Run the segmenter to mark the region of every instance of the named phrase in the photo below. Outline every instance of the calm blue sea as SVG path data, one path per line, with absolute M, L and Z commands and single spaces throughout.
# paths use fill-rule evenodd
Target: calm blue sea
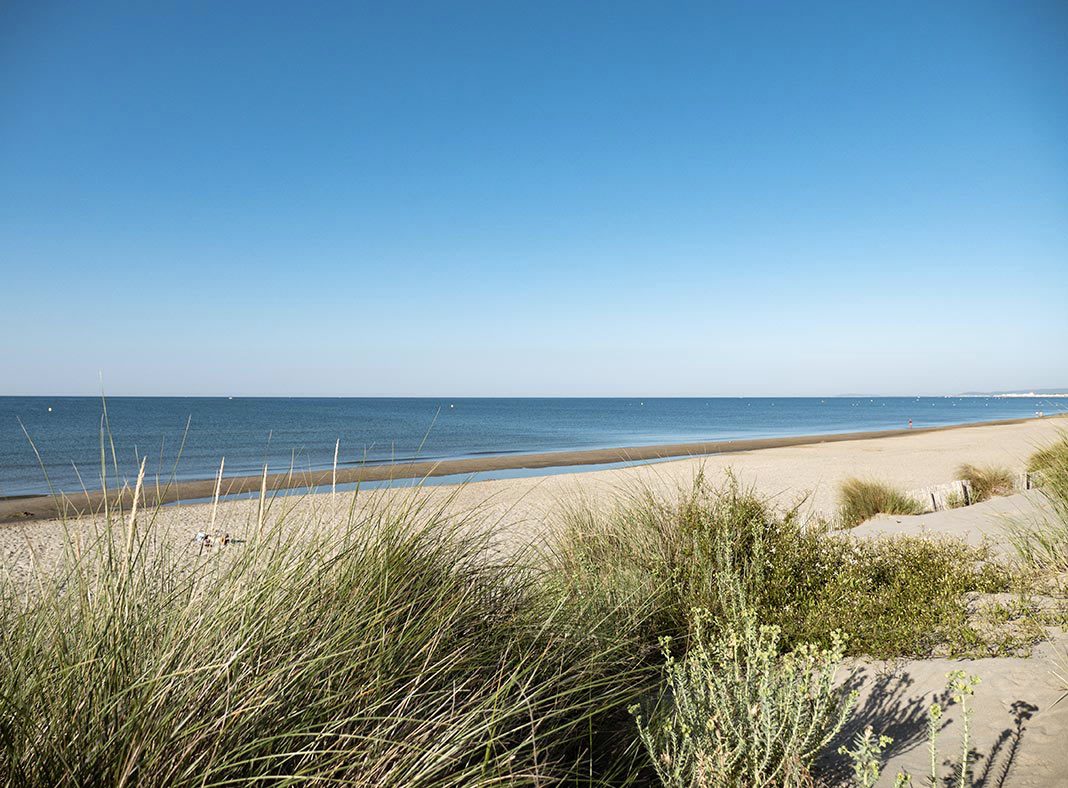
M 336 439 L 341 440 L 340 465 L 419 458 L 434 459 L 698 441 L 903 428 L 911 418 L 915 426 L 957 424 L 1064 411 L 1067 401 L 1045 398 L 727 398 L 615 399 L 251 398 L 109 398 L 107 413 L 121 477 L 135 478 L 140 458 L 147 455 L 149 475 L 182 479 L 212 478 L 225 455 L 227 474 L 257 474 L 267 462 L 273 470 L 330 468 Z M 100 487 L 102 402 L 96 398 L 0 397 L 0 496 L 48 493 L 47 477 L 58 490 L 77 491 L 81 486 Z M 19 421 L 40 453 L 43 470 Z

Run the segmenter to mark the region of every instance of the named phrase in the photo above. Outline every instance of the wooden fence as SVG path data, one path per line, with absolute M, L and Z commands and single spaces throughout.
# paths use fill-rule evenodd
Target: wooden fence
M 917 500 L 924 506 L 926 511 L 940 511 L 951 508 L 968 505 L 974 502 L 970 483 L 965 480 L 958 480 L 949 483 L 934 485 L 909 491 L 909 496 Z M 1028 473 L 1019 473 L 1014 481 L 1014 487 L 1017 492 L 1032 489 L 1033 485 L 1032 475 Z

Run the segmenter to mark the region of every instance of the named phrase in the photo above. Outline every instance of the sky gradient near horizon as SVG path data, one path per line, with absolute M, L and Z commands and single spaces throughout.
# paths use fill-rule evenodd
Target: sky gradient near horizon
M 112 395 L 793 395 L 941 393 L 1068 386 L 1068 3 L 446 3 L 70 2 L 12 0 L 0 11 L 0 394 L 91 394 L 103 387 Z

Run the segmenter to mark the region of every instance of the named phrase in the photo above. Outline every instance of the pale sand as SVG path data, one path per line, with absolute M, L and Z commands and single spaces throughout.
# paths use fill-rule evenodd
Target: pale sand
M 861 688 L 860 704 L 847 732 L 855 732 L 868 725 L 895 739 L 884 755 L 890 756 L 878 786 L 892 786 L 894 776 L 900 769 L 912 774 L 916 788 L 927 785 L 930 759 L 926 736 L 927 708 L 935 699 L 945 705 L 946 673 L 959 669 L 982 678 L 972 700 L 973 716 L 970 738 L 975 755 L 971 786 L 1022 788 L 1045 788 L 1068 785 L 1068 700 L 1057 702 L 1063 692 L 1054 685 L 1052 670 L 1068 653 L 1068 636 L 1062 633 L 1037 646 L 1029 658 L 992 658 L 972 660 L 925 659 L 888 664 L 863 664 L 855 683 Z M 952 704 L 944 717 L 939 742 L 941 774 L 949 774 L 948 762 L 960 763 L 962 723 L 960 707 Z
M 1032 490 L 1025 493 L 991 499 L 971 506 L 913 516 L 880 515 L 852 529 L 851 533 L 859 536 L 904 535 L 919 536 L 949 536 L 975 546 L 985 543 L 990 544 L 996 551 L 1003 552 L 1012 547 L 1004 539 L 1004 526 L 1011 522 L 1031 522 L 1051 515 L 1039 490 Z
M 597 505 L 609 505 L 623 492 L 645 484 L 663 490 L 688 485 L 700 470 L 715 481 L 731 468 L 741 481 L 787 505 L 805 496 L 809 512 L 830 517 L 834 513 L 837 484 L 849 476 L 871 477 L 911 490 L 954 480 L 960 463 L 995 464 L 1021 471 L 1030 452 L 1056 438 L 1067 424 L 1062 418 L 996 426 L 981 426 L 887 438 L 763 449 L 621 469 L 467 484 L 463 487 L 430 487 L 418 493 L 432 498 L 455 494 L 454 507 L 481 507 L 513 541 L 531 539 L 557 517 L 561 506 L 580 497 Z M 1068 652 L 1068 635 L 1054 633 L 1051 641 L 1036 648 L 1033 657 L 957 661 L 937 659 L 905 661 L 894 665 L 862 665 L 860 710 L 855 723 L 869 723 L 897 738 L 882 785 L 892 785 L 893 772 L 903 767 L 922 777 L 927 759 L 924 741 L 925 707 L 945 686 L 945 672 L 958 667 L 983 678 L 975 700 L 974 746 L 982 757 L 977 774 L 987 770 L 984 786 L 1068 786 L 1068 701 L 1053 705 L 1059 694 L 1050 677 L 1055 658 Z M 975 543 L 985 538 L 1004 545 L 1001 523 L 1005 515 L 1033 513 L 1042 506 L 1033 492 L 959 510 L 909 517 L 882 517 L 854 530 L 860 536 L 901 533 L 956 536 Z M 34 554 L 39 566 L 51 566 L 63 550 L 65 528 L 56 521 L 36 521 L 0 527 L 0 563 L 17 577 L 30 579 Z M 211 504 L 168 506 L 157 513 L 155 527 L 178 542 L 187 542 L 196 531 L 208 527 Z M 327 519 L 348 506 L 349 496 L 340 494 L 335 502 L 329 493 L 275 501 L 272 517 L 285 505 Z M 221 502 L 216 529 L 240 537 L 255 520 L 257 505 L 254 501 Z M 956 753 L 960 724 L 954 721 L 944 734 L 945 757 Z M 365 500 L 413 493 L 388 490 L 361 494 Z M 68 525 L 72 532 L 89 531 L 91 523 L 81 521 Z M 1008 763 L 1007 779 L 1000 778 Z

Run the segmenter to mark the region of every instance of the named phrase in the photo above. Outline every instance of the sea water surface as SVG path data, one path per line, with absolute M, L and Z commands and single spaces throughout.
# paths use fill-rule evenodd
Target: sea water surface
M 332 464 L 336 440 L 340 441 L 339 466 L 420 459 L 433 460 L 516 453 L 528 453 L 905 428 L 911 418 L 915 427 L 958 424 L 1063 412 L 1067 401 L 1048 398 L 938 397 L 880 398 L 505 398 L 108 398 L 106 404 L 98 397 L 0 397 L 0 496 L 43 494 L 54 490 L 100 489 L 102 455 L 106 460 L 108 486 L 133 478 L 143 457 L 149 478 L 186 480 L 213 478 L 224 456 L 227 476 L 258 474 L 266 463 L 272 471 L 329 469 Z

